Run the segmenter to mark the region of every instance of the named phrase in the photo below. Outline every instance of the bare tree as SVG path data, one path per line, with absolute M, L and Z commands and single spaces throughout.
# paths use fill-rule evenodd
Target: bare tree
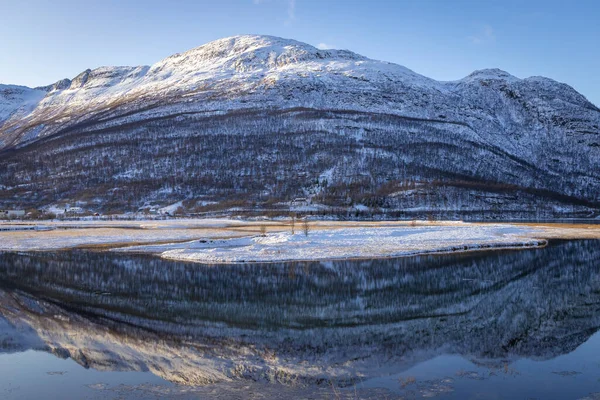
M 430 210 L 428 213 L 428 222 L 430 222 L 430 223 L 435 221 L 435 217 L 433 213 L 434 212 Z
M 291 234 L 294 235 L 295 233 L 295 228 L 296 214 L 294 213 L 290 213 L 291 223 L 290 221 L 291 230 Z
M 303 233 L 304 231 L 305 236 L 308 236 L 311 229 L 311 227 L 307 218 L 304 218 L 302 225 Z

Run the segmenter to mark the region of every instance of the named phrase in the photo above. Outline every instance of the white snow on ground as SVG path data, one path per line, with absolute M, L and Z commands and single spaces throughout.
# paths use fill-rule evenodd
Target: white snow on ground
M 315 212 L 323 210 L 327 210 L 329 207 L 319 204 L 307 204 L 303 205 L 290 205 L 289 207 L 290 211 L 297 212 Z
M 180 201 L 165 207 L 159 209 L 159 212 L 163 214 L 165 213 L 174 214 L 177 209 L 182 206 L 183 201 Z
M 416 222 L 417 227 L 406 221 L 358 222 L 322 221 L 311 222 L 311 229 L 308 236 L 303 235 L 301 221 L 295 224 L 296 235 L 292 235 L 289 220 L 250 221 L 227 219 L 176 219 L 170 220 L 104 221 L 45 221 L 41 223 L 13 222 L 0 222 L 0 251 L 52 250 L 103 244 L 104 248 L 130 246 L 116 251 L 152 253 L 171 259 L 195 261 L 207 263 L 288 261 L 293 260 L 325 260 L 349 258 L 366 258 L 389 257 L 442 252 L 449 252 L 506 247 L 539 246 L 545 244 L 545 239 L 600 239 L 600 225 L 534 224 L 474 224 L 451 221 Z M 261 225 L 266 225 L 268 230 L 267 237 L 258 236 Z
M 128 249 L 132 251 L 150 251 L 159 252 L 163 258 L 208 263 L 261 262 L 300 260 L 329 260 L 334 259 L 390 257 L 442 252 L 467 251 L 487 248 L 508 247 L 541 246 L 546 244 L 545 240 L 531 237 L 532 229 L 509 225 L 465 225 L 463 226 L 436 226 L 364 228 L 352 228 L 312 231 L 307 237 L 302 233 L 283 232 L 262 236 L 210 241 L 197 241 L 168 245 L 146 249 L 142 246 Z
M 217 248 L 236 248 L 253 245 L 255 237 L 251 237 L 245 236 L 245 237 L 221 239 L 210 239 L 210 238 L 184 242 L 182 243 L 173 243 L 149 245 L 143 245 L 131 246 L 115 249 L 112 251 L 121 252 L 152 253 L 159 254 L 163 254 L 168 251 L 175 249 L 192 249 L 197 251 L 214 249 Z
M 112 245 L 118 245 L 138 243 L 150 243 L 166 241 L 192 240 L 207 237 L 218 237 L 225 234 L 219 230 L 204 230 L 182 229 L 163 230 L 153 229 L 122 229 L 100 228 L 98 229 L 75 229 L 63 231 L 55 230 L 47 232 L 31 231 L 16 231 L 0 232 L 4 234 L 9 232 L 10 236 L 0 235 L 0 251 L 43 251 L 65 249 L 83 246 Z M 236 232 L 229 232 L 229 236 L 233 236 Z
M 0 221 L 0 251 L 26 251 L 31 250 L 40 251 L 61 249 L 92 245 L 148 243 L 170 241 L 190 240 L 224 236 L 233 237 L 247 234 L 229 230 L 229 228 L 239 226 L 249 226 L 253 223 L 224 219 L 175 219 L 177 220 L 135 221 L 46 221 L 42 224 L 19 222 L 6 223 Z
M 243 226 L 252 225 L 254 222 L 225 218 L 216 218 L 196 219 L 192 218 L 170 219 L 134 219 L 128 220 L 124 219 L 108 220 L 98 220 L 93 217 L 85 218 L 85 217 L 78 220 L 55 220 L 39 222 L 35 221 L 0 221 L 0 226 L 22 226 L 41 225 L 53 227 L 60 229 L 81 228 L 140 228 L 144 229 L 149 228 L 161 229 L 186 228 L 192 229 L 197 228 L 222 228 L 234 226 Z

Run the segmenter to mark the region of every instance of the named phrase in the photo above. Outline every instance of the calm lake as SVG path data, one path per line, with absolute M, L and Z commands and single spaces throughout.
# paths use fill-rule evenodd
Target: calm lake
M 0 399 L 248 399 L 292 398 L 333 399 L 489 399 L 600 400 L 600 241 L 553 241 L 545 249 L 500 251 L 390 259 L 214 266 L 167 261 L 152 256 L 80 251 L 45 253 L 0 253 Z

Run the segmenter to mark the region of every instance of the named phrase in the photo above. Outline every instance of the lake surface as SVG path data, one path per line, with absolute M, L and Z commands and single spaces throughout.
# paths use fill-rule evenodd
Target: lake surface
M 392 259 L 215 266 L 167 261 L 151 256 L 78 251 L 47 253 L 0 253 L 0 399 L 145 399 L 252 398 L 493 399 L 600 400 L 600 241 L 557 241 L 540 250 L 498 251 Z

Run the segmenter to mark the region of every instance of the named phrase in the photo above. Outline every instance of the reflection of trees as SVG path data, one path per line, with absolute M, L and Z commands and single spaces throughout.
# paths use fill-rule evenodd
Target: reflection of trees
M 555 243 L 544 249 L 521 251 L 504 251 L 448 256 L 426 256 L 396 259 L 251 265 L 209 266 L 172 262 L 153 257 L 80 252 L 0 254 L 0 287 L 5 291 L 41 301 L 40 311 L 23 300 L 19 306 L 26 310 L 33 325 L 45 319 L 45 324 L 61 312 L 69 316 L 68 330 L 93 331 L 87 324 L 110 329 L 118 337 L 139 338 L 152 343 L 162 339 L 190 345 L 227 348 L 234 353 L 248 351 L 261 359 L 262 347 L 292 357 L 311 358 L 317 364 L 332 357 L 341 362 L 353 359 L 385 356 L 387 361 L 414 352 L 449 351 L 481 358 L 532 357 L 552 357 L 574 349 L 598 329 L 600 318 L 594 306 L 600 300 L 600 251 L 595 240 Z M 49 330 L 68 329 L 60 323 Z M 19 312 L 12 312 L 11 320 L 19 319 Z

